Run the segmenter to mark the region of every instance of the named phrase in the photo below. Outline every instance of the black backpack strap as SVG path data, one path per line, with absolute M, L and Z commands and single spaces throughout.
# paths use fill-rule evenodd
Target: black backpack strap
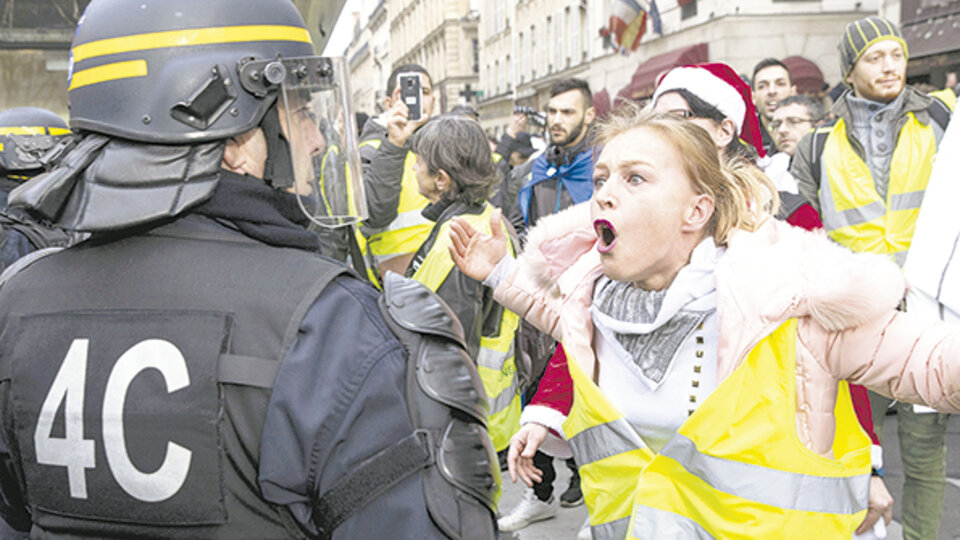
M 318 529 L 318 537 L 324 539 L 330 538 L 337 527 L 349 518 L 355 511 L 369 503 L 392 487 L 408 477 L 420 471 L 434 462 L 429 432 L 425 430 L 416 430 L 410 435 L 374 455 L 360 464 L 338 481 L 317 500 L 313 503 L 312 520 Z

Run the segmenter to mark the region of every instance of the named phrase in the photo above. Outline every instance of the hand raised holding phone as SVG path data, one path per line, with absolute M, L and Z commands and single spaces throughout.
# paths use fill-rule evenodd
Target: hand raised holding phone
M 387 122 L 388 140 L 396 146 L 403 146 L 415 130 L 429 119 L 432 111 L 432 99 L 427 102 L 424 98 L 424 93 L 430 91 L 425 87 L 421 73 L 416 72 L 398 73 L 396 86 L 393 93 L 392 100 L 393 104 L 388 111 Z

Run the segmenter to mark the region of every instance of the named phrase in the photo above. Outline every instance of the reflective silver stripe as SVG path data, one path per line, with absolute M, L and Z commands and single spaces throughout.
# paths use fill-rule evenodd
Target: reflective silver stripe
M 502 370 L 504 362 L 514 356 L 514 341 L 511 339 L 511 344 L 507 352 L 501 352 L 493 349 L 485 348 L 481 348 L 477 360 L 477 366 L 499 371 Z
M 884 216 L 886 212 L 886 207 L 882 202 L 876 201 L 862 207 L 841 211 L 837 211 L 832 193 L 830 178 L 828 174 L 826 160 L 821 157 L 820 162 L 820 186 L 819 195 L 821 210 L 821 218 L 825 231 L 831 231 L 843 227 L 865 223 Z
M 848 226 L 854 226 L 869 222 L 884 216 L 886 212 L 886 207 L 882 202 L 876 201 L 865 206 L 841 211 L 835 211 L 830 190 L 827 188 L 821 190 L 821 205 L 824 228 L 829 231 Z
M 614 421 L 589 427 L 568 440 L 577 462 L 581 466 L 612 456 L 646 447 L 644 443 L 640 437 L 625 419 L 621 418 Z
M 422 208 L 414 210 L 401 213 L 385 227 L 384 231 L 387 232 L 425 224 L 430 224 L 431 222 L 421 214 Z
M 902 268 L 905 264 L 908 252 L 906 251 L 901 251 L 893 253 L 894 260 L 898 266 Z
M 713 536 L 708 533 L 701 525 L 689 518 L 672 512 L 639 505 L 634 509 L 634 524 L 631 536 L 644 540 L 667 539 L 698 540 L 713 540 Z
M 820 170 L 821 183 L 819 196 L 821 209 L 821 217 L 825 230 L 830 231 L 843 227 L 859 225 L 883 217 L 888 209 L 883 202 L 877 201 L 861 207 L 840 211 L 836 210 L 825 160 L 821 159 Z M 920 190 L 906 193 L 897 194 L 890 196 L 890 209 L 894 211 L 915 209 L 920 208 L 925 192 Z
M 496 414 L 509 407 L 513 401 L 518 395 L 518 382 L 516 377 L 514 376 L 511 381 L 511 385 L 502 391 L 499 395 L 492 399 L 488 399 L 489 409 L 490 411 L 489 416 Z
M 784 509 L 835 514 L 853 514 L 866 508 L 870 473 L 851 477 L 823 477 L 793 473 L 711 456 L 700 452 L 690 439 L 678 433 L 662 449 L 661 454 L 677 461 L 689 472 L 697 476 L 717 490 L 750 500 Z
M 924 197 L 925 191 L 915 191 L 906 193 L 896 194 L 891 197 L 890 208 L 892 210 L 907 210 L 920 208 Z
M 593 540 L 622 540 L 626 538 L 629 526 L 630 516 L 591 527 L 591 532 Z

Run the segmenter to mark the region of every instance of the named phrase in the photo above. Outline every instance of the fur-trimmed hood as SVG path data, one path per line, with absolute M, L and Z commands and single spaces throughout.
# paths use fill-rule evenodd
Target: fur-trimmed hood
M 732 237 L 717 270 L 720 311 L 723 316 L 738 319 L 741 324 L 767 326 L 794 317 L 809 316 L 827 331 L 837 331 L 855 327 L 894 308 L 900 302 L 905 290 L 905 281 L 899 268 L 887 258 L 870 254 L 856 254 L 834 243 L 821 231 L 809 232 L 771 218 L 755 232 L 738 231 Z M 589 202 L 574 206 L 554 215 L 543 217 L 529 233 L 527 244 L 521 257 L 532 278 L 543 291 L 556 295 L 559 277 L 578 260 L 595 249 L 597 239 L 590 218 Z

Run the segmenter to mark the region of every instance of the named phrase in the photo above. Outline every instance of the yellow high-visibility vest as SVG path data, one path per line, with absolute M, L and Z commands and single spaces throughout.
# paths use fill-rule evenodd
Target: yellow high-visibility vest
M 901 267 L 904 263 L 911 243 L 920 209 L 937 151 L 938 141 L 933 125 L 922 125 L 913 113 L 908 113 L 908 118 L 898 137 L 897 145 L 891 158 L 886 198 L 881 200 L 868 166 L 853 148 L 848 139 L 844 119 L 838 119 L 826 139 L 820 163 L 820 185 L 819 198 L 824 229 L 833 240 L 857 252 L 867 252 L 888 255 Z
M 403 255 L 414 254 L 427 238 L 432 228 L 432 223 L 421 215 L 421 211 L 429 204 L 428 200 L 420 194 L 416 175 L 413 168 L 416 158 L 414 152 L 408 152 L 404 162 L 400 193 L 396 218 L 383 229 L 371 234 L 366 240 L 368 248 L 374 259 L 378 263 Z M 371 139 L 361 143 L 361 147 L 370 145 L 378 149 L 383 142 L 379 139 Z
M 832 457 L 818 455 L 802 444 L 796 432 L 796 357 L 797 321 L 790 319 L 757 344 L 735 371 L 692 413 L 658 454 L 653 452 L 626 419 L 569 355 L 567 364 L 574 383 L 574 401 L 563 428 L 580 468 L 581 484 L 595 540 L 632 539 L 773 539 L 850 538 L 865 516 L 871 467 L 870 441 L 858 423 L 846 381 L 839 382 L 834 414 L 836 421 Z
M 519 323 L 519 316 L 503 308 L 497 336 L 480 338 L 480 349 L 476 362 L 489 405 L 488 430 L 495 449 L 499 452 L 509 445 L 510 438 L 519 430 L 519 419 L 521 411 L 519 385 L 515 359 L 515 338 Z M 449 220 L 441 225 L 434 244 L 412 277 L 436 292 L 455 266 L 449 252 L 451 244 Z M 486 234 L 490 234 L 490 217 L 493 212 L 492 205 L 486 204 L 481 214 L 465 214 L 458 216 L 466 221 L 475 229 Z M 505 226 L 501 226 L 507 239 L 507 248 L 510 255 L 515 255 L 515 249 Z

